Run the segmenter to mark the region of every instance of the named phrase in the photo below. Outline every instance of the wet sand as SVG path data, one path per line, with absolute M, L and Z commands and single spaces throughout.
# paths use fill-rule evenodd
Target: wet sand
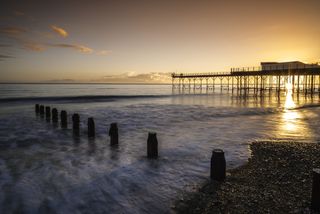
M 195 193 L 190 193 L 183 196 L 176 203 L 173 207 L 173 211 L 177 213 L 314 213 L 310 208 L 311 200 L 312 178 L 312 168 L 320 168 L 320 144 L 301 143 L 293 142 L 254 142 L 250 146 L 252 153 L 247 164 L 232 170 L 228 170 L 226 181 L 222 183 L 212 181 L 208 181 Z

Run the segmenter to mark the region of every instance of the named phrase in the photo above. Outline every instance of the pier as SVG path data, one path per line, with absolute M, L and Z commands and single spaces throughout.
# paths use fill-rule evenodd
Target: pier
M 213 91 L 218 87 L 222 90 L 224 89 L 232 92 L 237 91 L 241 93 L 252 93 L 256 94 L 265 92 L 266 91 L 276 91 L 278 92 L 289 89 L 298 93 L 313 93 L 318 92 L 320 96 L 320 65 L 317 63 L 311 64 L 307 64 L 297 61 L 292 62 L 285 62 L 281 63 L 273 62 L 262 62 L 260 67 L 252 67 L 232 68 L 229 72 L 195 73 L 172 73 L 172 88 L 180 90 L 194 90 L 198 89 L 200 90 L 204 89 Z

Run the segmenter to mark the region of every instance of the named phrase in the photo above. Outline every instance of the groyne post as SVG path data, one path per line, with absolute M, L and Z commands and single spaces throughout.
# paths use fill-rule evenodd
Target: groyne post
M 148 133 L 147 146 L 147 157 L 150 158 L 157 158 L 158 156 L 158 143 L 156 133 L 150 132 Z
M 94 138 L 95 136 L 95 125 L 94 120 L 91 116 L 89 119 L 88 117 L 88 124 L 87 122 L 88 128 L 88 137 L 90 138 Z
M 38 114 L 39 114 L 40 110 L 40 108 L 39 104 L 35 104 L 35 113 Z
M 75 136 L 79 136 L 80 124 L 80 118 L 79 114 L 75 113 L 75 115 L 74 113 L 72 117 L 73 127 L 73 133 Z
M 63 128 L 67 128 L 67 112 L 64 110 L 62 110 L 60 114 L 61 123 L 61 127 Z
M 50 121 L 51 115 L 51 110 L 49 106 L 46 106 L 45 109 L 46 118 L 49 122 Z
M 320 211 L 320 168 L 315 168 L 317 169 L 313 169 L 313 178 L 312 191 L 311 204 L 311 208 L 316 211 Z
M 52 121 L 53 123 L 57 123 L 58 121 L 58 110 L 55 108 L 53 108 L 52 111 Z
M 40 115 L 43 116 L 44 116 L 45 112 L 44 107 L 43 105 L 40 105 L 40 110 L 39 108 L 40 112 Z
M 118 143 L 118 130 L 117 123 L 112 123 L 111 122 L 109 131 L 110 141 L 110 145 L 117 145 Z
M 211 179 L 218 181 L 224 181 L 226 177 L 226 162 L 223 150 L 219 149 L 214 149 L 212 152 L 211 162 L 211 166 L 210 175 Z

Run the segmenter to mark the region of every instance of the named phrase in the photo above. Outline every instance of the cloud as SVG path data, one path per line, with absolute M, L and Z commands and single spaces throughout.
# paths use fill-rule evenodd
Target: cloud
M 105 76 L 100 80 L 97 81 L 104 82 L 123 83 L 170 83 L 171 81 L 171 73 L 152 72 L 139 74 L 134 71 L 130 71 L 128 72 L 116 75 L 109 75 Z
M 66 44 L 62 43 L 64 44 L 51 44 L 48 46 L 62 48 L 66 48 L 73 49 L 81 53 L 89 54 L 93 53 L 93 49 L 90 48 L 83 45 L 73 44 Z
M 16 10 L 12 12 L 14 13 L 13 14 L 16 16 L 24 16 L 25 14 L 26 13 Z
M 24 48 L 27 50 L 36 52 L 40 52 L 45 50 L 46 48 L 44 45 L 40 44 L 30 43 L 26 43 L 25 45 L 24 43 Z
M 51 29 L 60 36 L 65 38 L 66 37 L 69 35 L 67 31 L 62 28 L 61 28 L 57 26 L 53 25 L 52 24 Z
M 0 29 L 0 33 L 2 33 L 10 35 L 19 35 L 23 33 L 25 33 L 28 31 L 24 28 L 18 27 L 5 27 Z
M 10 59 L 15 57 L 8 55 L 4 55 L 0 54 L 0 61 L 2 61 L 6 59 Z
M 102 56 L 110 55 L 112 52 L 111 50 L 100 50 L 102 51 L 97 51 L 96 54 Z
M 5 48 L 12 47 L 12 45 L 6 44 L 0 44 L 1 49 L 2 48 Z

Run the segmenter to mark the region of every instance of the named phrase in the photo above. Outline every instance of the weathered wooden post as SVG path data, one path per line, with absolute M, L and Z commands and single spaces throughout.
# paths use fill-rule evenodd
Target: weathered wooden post
M 224 181 L 226 177 L 226 162 L 223 150 L 219 149 L 215 149 L 212 151 L 211 164 L 211 168 L 210 175 L 211 179 L 218 181 Z
M 158 156 L 158 143 L 156 135 L 156 133 L 149 132 L 148 134 L 147 145 L 147 154 L 148 158 L 157 158 Z
M 40 110 L 40 108 L 39 104 L 36 104 L 35 107 L 35 113 L 38 114 L 39 114 Z
M 44 106 L 42 105 L 40 105 L 40 115 L 43 116 L 44 116 L 45 112 L 44 110 Z
M 62 110 L 60 114 L 61 123 L 61 127 L 63 128 L 67 128 L 67 112 L 64 110 Z
M 91 116 L 89 119 L 88 117 L 88 137 L 91 138 L 95 137 L 95 125 L 94 120 Z
M 46 106 L 45 109 L 46 118 L 50 123 L 51 114 L 51 110 L 49 106 Z
M 313 169 L 313 176 L 312 193 L 311 204 L 311 208 L 316 211 L 320 211 L 320 168 L 315 168 L 317 169 Z
M 57 123 L 58 121 L 58 112 L 56 108 L 53 108 L 52 111 L 52 121 L 53 123 Z
M 75 113 L 75 115 L 74 113 L 72 117 L 73 125 L 73 133 L 75 136 L 79 136 L 80 124 L 80 118 L 79 114 Z
M 118 130 L 117 123 L 112 123 L 111 122 L 109 131 L 110 141 L 110 145 L 117 145 L 118 143 Z

